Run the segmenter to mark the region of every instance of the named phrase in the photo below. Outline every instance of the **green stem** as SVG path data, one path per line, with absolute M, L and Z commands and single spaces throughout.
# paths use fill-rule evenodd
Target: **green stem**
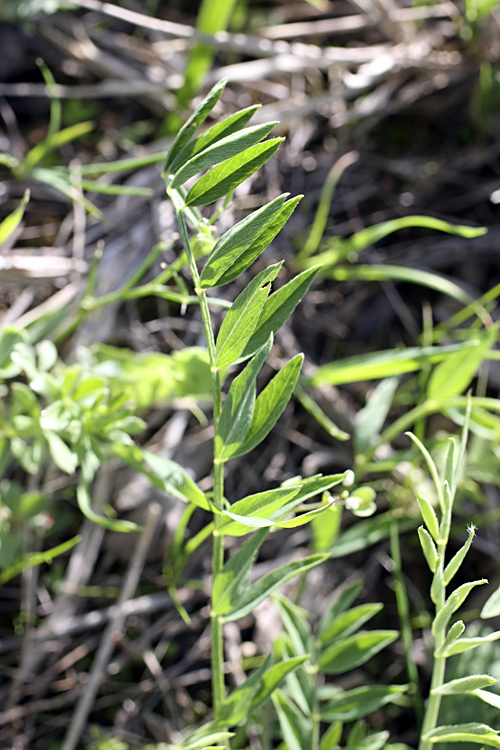
M 190 244 L 185 220 L 182 211 L 176 208 L 176 213 L 182 240 L 200 307 L 207 344 L 212 378 L 214 432 L 214 446 L 218 434 L 220 417 L 222 409 L 221 382 L 220 372 L 216 366 L 216 352 L 215 341 L 207 298 L 205 291 L 201 286 L 200 278 L 193 253 Z M 211 613 L 211 658 L 213 705 L 216 718 L 219 713 L 225 697 L 224 674 L 223 627 L 222 618 L 218 615 Z M 214 514 L 214 523 L 212 561 L 212 575 L 214 579 L 223 567 L 223 538 L 220 533 L 219 528 L 223 517 L 219 514 Z M 213 502 L 216 508 L 222 509 L 224 505 L 224 465 L 214 454 L 214 477 Z

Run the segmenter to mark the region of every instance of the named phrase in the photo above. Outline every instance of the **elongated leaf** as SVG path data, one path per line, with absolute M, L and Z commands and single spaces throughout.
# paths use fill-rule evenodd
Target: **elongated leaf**
M 456 655 L 475 648 L 484 644 L 499 640 L 500 638 L 500 631 L 496 631 L 488 635 L 479 637 L 463 638 L 456 640 L 447 647 L 442 653 L 446 656 Z
M 257 237 L 223 274 L 219 278 L 215 286 L 219 286 L 229 283 L 240 276 L 260 255 L 268 246 L 279 232 L 288 220 L 302 197 L 303 196 L 297 196 L 285 202 L 279 212 L 271 219 L 266 224 L 263 231 Z
M 94 523 L 112 531 L 123 532 L 136 532 L 141 531 L 141 527 L 134 523 L 126 520 L 118 519 L 113 519 L 98 515 L 92 508 L 91 503 L 91 498 L 90 489 L 87 483 L 81 478 L 77 487 L 77 501 L 80 509 L 84 516 Z
M 232 455 L 241 456 L 255 448 L 268 434 L 272 429 L 284 410 L 292 394 L 299 375 L 304 355 L 299 354 L 287 363 L 270 382 L 257 398 L 252 421 L 243 445 Z
M 432 573 L 436 572 L 439 557 L 433 540 L 431 536 L 425 528 L 422 526 L 418 528 L 419 540 L 428 565 Z
M 333 722 L 326 730 L 321 738 L 320 746 L 320 750 L 336 750 L 340 745 L 342 734 L 343 724 L 340 722 Z
M 186 200 L 186 205 L 200 206 L 209 205 L 226 195 L 254 173 L 258 169 L 274 154 L 284 139 L 280 138 L 274 138 L 249 148 L 244 153 L 232 158 L 213 168 L 210 172 L 199 179 L 189 191 Z
M 248 581 L 254 558 L 267 535 L 267 530 L 261 530 L 253 537 L 230 558 L 214 579 L 212 594 L 212 609 L 214 613 L 220 615 L 225 614 L 232 609 L 244 594 Z
M 417 493 L 417 499 L 422 516 L 427 529 L 435 542 L 438 542 L 439 538 L 439 523 L 433 507 L 427 499 L 419 493 Z
M 196 174 L 205 169 L 237 156 L 250 147 L 258 143 L 269 134 L 277 123 L 272 122 L 254 126 L 230 135 L 217 142 L 186 162 L 175 175 L 171 183 L 171 188 L 177 188 Z
M 228 732 L 213 732 L 213 721 L 202 727 L 177 746 L 178 750 L 214 750 L 214 743 L 224 743 L 219 746 L 224 747 L 227 740 L 234 736 L 234 733 Z
M 314 386 L 329 383 L 333 385 L 339 385 L 344 383 L 383 378 L 414 371 L 420 370 L 423 366 L 441 361 L 448 356 L 463 349 L 469 349 L 478 345 L 478 341 L 468 341 L 468 342 L 446 346 L 414 347 L 399 351 L 395 350 L 386 350 L 348 358 L 341 361 L 328 364 L 318 368 L 314 376 L 308 380 Z
M 272 347 L 272 338 L 271 335 L 265 345 L 248 364 L 242 372 L 234 379 L 222 409 L 219 425 L 219 429 L 215 439 L 215 455 L 222 461 L 226 461 L 231 458 L 246 438 L 253 417 L 256 397 L 256 378 Z
M 476 690 L 494 685 L 498 682 L 498 680 L 488 675 L 483 674 L 481 675 L 470 675 L 466 677 L 452 680 L 432 690 L 432 694 L 446 695 L 465 694 L 471 693 Z
M 295 705 L 283 692 L 278 689 L 272 696 L 273 703 L 278 716 L 283 737 L 289 750 L 312 750 L 312 738 L 313 736 L 311 724 L 305 718 Z
M 219 529 L 221 534 L 233 536 L 239 536 L 250 533 L 252 526 L 247 517 L 263 520 L 268 518 L 274 512 L 280 508 L 299 492 L 300 487 L 291 487 L 289 488 L 279 488 L 248 496 L 233 504 L 230 511 L 223 511 L 224 517 Z M 274 526 L 273 521 L 266 524 L 262 524 L 261 528 Z M 258 528 L 257 522 L 252 528 Z M 241 518 L 246 524 L 241 522 Z
M 461 394 L 468 388 L 480 365 L 486 356 L 489 349 L 493 346 L 498 335 L 498 326 L 493 326 L 480 338 L 478 346 L 471 349 L 458 352 L 438 364 L 432 373 L 428 383 L 427 394 L 428 398 L 447 398 Z
M 265 229 L 267 223 L 280 211 L 287 194 L 283 194 L 239 222 L 229 230 L 218 240 L 206 262 L 200 278 L 201 288 L 207 288 L 215 286 L 222 274 L 233 265 L 237 259 Z
M 354 442 L 355 449 L 357 454 L 363 453 L 368 448 L 372 445 L 374 440 L 378 437 L 386 419 L 396 390 L 399 382 L 398 378 L 387 378 L 377 385 L 367 400 L 366 405 L 357 413 L 355 421 Z
M 294 500 L 300 504 L 326 491 L 343 482 L 348 476 L 351 471 L 348 470 L 340 474 L 322 476 L 321 474 L 306 478 L 298 477 L 288 480 L 281 485 L 284 488 L 300 484 L 301 488 Z
M 278 608 L 286 631 L 290 637 L 295 654 L 299 655 L 312 654 L 314 647 L 313 638 L 310 625 L 303 610 L 284 596 L 275 593 L 273 598 Z
M 189 160 L 206 149 L 213 144 L 228 136 L 244 127 L 261 105 L 254 105 L 243 110 L 237 112 L 220 122 L 215 124 L 200 135 L 188 143 L 178 154 L 171 163 L 169 171 L 173 174 Z
M 254 696 L 250 708 L 252 712 L 265 703 L 287 676 L 291 674 L 307 660 L 307 655 L 282 660 L 266 671 Z
M 498 710 L 500 710 L 500 697 L 498 694 L 487 691 L 481 689 L 477 689 L 471 693 L 484 702 L 494 707 Z
M 0 585 L 3 585 L 13 578 L 21 574 L 22 572 L 39 565 L 51 563 L 57 556 L 65 553 L 81 541 L 81 536 L 77 535 L 55 547 L 44 551 L 22 555 L 17 559 L 15 563 L 2 570 L 0 574 Z
M 353 525 L 339 536 L 335 541 L 330 551 L 330 557 L 337 558 L 365 549 L 389 537 L 390 533 L 391 524 L 396 522 L 401 533 L 415 528 L 418 523 L 417 519 L 411 518 L 396 518 L 390 511 L 365 520 L 360 521 Z
M 317 638 L 323 640 L 324 634 L 331 624 L 339 615 L 350 607 L 360 592 L 363 586 L 363 581 L 358 579 L 346 585 L 344 584 L 335 594 L 334 600 L 329 608 L 321 618 L 317 632 Z
M 0 223 L 0 245 L 7 240 L 10 235 L 16 230 L 22 220 L 26 206 L 30 198 L 30 193 L 29 189 L 26 189 L 22 199 L 18 207 Z
M 319 269 L 315 267 L 298 275 L 280 289 L 272 294 L 266 301 L 254 332 L 247 344 L 241 359 L 249 357 L 263 345 L 270 333 L 275 334 L 288 319 L 310 287 Z
M 447 634 L 442 646 L 435 652 L 435 656 L 440 656 L 446 653 L 451 644 L 457 641 L 465 630 L 465 626 L 463 621 L 459 620 L 453 624 Z
M 340 697 L 326 704 L 321 711 L 321 719 L 326 722 L 339 721 L 355 721 L 377 710 L 383 706 L 396 700 L 408 689 L 408 685 L 373 685 L 371 686 L 364 686 L 347 691 Z
M 318 661 L 318 667 L 324 674 L 340 674 L 355 668 L 363 664 L 395 640 L 399 636 L 398 631 L 390 630 L 361 632 L 335 642 L 323 651 Z
M 460 586 L 450 594 L 441 610 L 437 614 L 432 625 L 432 632 L 435 637 L 439 633 L 446 627 L 451 616 L 463 603 L 473 588 L 487 583 L 487 579 L 481 579 Z
M 500 586 L 488 599 L 484 605 L 480 614 L 481 619 L 486 619 L 499 616 L 500 614 Z
M 217 611 L 216 614 L 226 614 L 225 621 L 233 621 L 242 618 L 248 614 L 278 587 L 300 574 L 318 565 L 328 559 L 328 555 L 316 554 L 304 558 L 300 560 L 290 562 L 267 574 L 251 585 L 236 601 L 232 609 L 226 613 Z
M 234 690 L 230 694 L 225 700 L 220 708 L 215 722 L 215 726 L 228 727 L 234 726 L 240 723 L 248 714 L 254 696 L 261 683 L 263 678 L 269 667 L 271 657 L 267 657 L 261 665 L 240 685 Z
M 73 474 L 78 464 L 78 460 L 76 455 L 62 439 L 58 434 L 49 430 L 45 430 L 44 435 L 48 443 L 50 452 L 55 464 L 63 471 L 69 474 Z
M 464 545 L 462 546 L 450 561 L 445 568 L 443 577 L 444 583 L 447 586 L 451 581 L 460 568 L 470 547 L 475 534 L 475 526 L 469 532 L 468 538 Z
M 270 290 L 270 283 L 274 280 L 282 264 L 278 263 L 271 266 L 258 274 L 247 286 L 237 298 L 228 312 L 221 326 L 216 343 L 216 365 L 219 369 L 227 367 L 235 363 L 255 330 L 261 312 Z M 268 337 L 263 342 L 264 345 Z
M 143 456 L 145 461 L 150 467 L 163 484 L 163 489 L 174 496 L 186 502 L 190 502 L 197 506 L 209 511 L 211 507 L 203 493 L 180 465 L 175 462 L 149 452 L 150 451 L 143 451 Z
M 174 140 L 166 158 L 163 171 L 166 173 L 170 165 L 187 143 L 212 110 L 218 101 L 227 82 L 227 79 L 223 79 L 215 84 L 208 94 L 198 106 L 180 130 Z
M 489 747 L 500 748 L 500 743 L 499 732 L 484 724 L 473 722 L 472 723 L 440 726 L 422 736 L 424 740 L 430 740 L 432 744 L 438 743 L 455 742 L 469 742 Z
M 354 633 L 367 622 L 376 614 L 383 609 L 383 605 L 379 603 L 368 603 L 350 609 L 334 618 L 330 625 L 322 631 L 319 640 L 323 647 L 333 640 L 337 639 L 341 636 L 344 638 Z

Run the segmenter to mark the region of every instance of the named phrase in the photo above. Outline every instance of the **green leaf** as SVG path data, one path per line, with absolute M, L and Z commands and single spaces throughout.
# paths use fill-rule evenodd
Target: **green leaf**
M 363 587 L 363 582 L 360 578 L 347 585 L 342 586 L 335 594 L 334 600 L 329 608 L 321 618 L 318 628 L 317 635 L 318 639 L 322 640 L 325 632 L 339 615 L 350 607 L 360 592 Z
M 451 581 L 460 568 L 470 547 L 475 534 L 475 527 L 473 527 L 469 532 L 468 538 L 464 545 L 457 552 L 444 569 L 444 574 L 443 579 L 446 587 Z
M 282 660 L 266 671 L 256 692 L 253 697 L 249 712 L 253 712 L 267 701 L 286 677 L 292 673 L 306 661 L 309 656 L 306 655 Z
M 462 350 L 447 358 L 434 369 L 428 382 L 427 395 L 428 399 L 453 397 L 462 393 L 468 388 L 480 365 L 487 355 L 488 350 L 493 346 L 498 335 L 498 326 L 493 326 L 478 340 L 478 345 L 470 349 Z
M 366 404 L 357 414 L 355 420 L 355 428 L 353 437 L 356 454 L 361 454 L 373 444 L 375 440 L 379 435 L 386 419 L 396 390 L 399 382 L 398 378 L 387 378 L 379 383 L 374 389 L 368 398 Z
M 480 724 L 476 722 L 472 723 L 440 726 L 423 735 L 423 740 L 429 740 L 432 744 L 450 742 L 471 742 L 475 744 L 485 745 L 496 748 L 500 748 L 500 739 L 498 736 L 499 732 L 484 724 Z
M 210 146 L 233 133 L 242 129 L 261 105 L 257 104 L 237 112 L 211 127 L 187 144 L 172 161 L 169 171 L 173 174 L 189 160 L 206 149 Z
M 277 263 L 260 272 L 247 286 L 234 302 L 223 321 L 217 338 L 215 358 L 216 367 L 220 369 L 231 365 L 235 363 L 255 330 L 261 312 L 270 290 L 270 283 L 276 278 L 282 263 Z M 263 343 L 267 342 L 267 336 Z
M 333 722 L 326 730 L 321 738 L 320 746 L 320 750 L 339 750 L 343 726 L 341 722 Z
M 143 451 L 143 458 L 163 484 L 163 489 L 172 495 L 186 502 L 190 502 L 197 506 L 209 511 L 211 507 L 203 493 L 180 465 L 173 461 L 154 454 L 147 451 Z
M 452 680 L 441 685 L 437 688 L 431 690 L 431 693 L 435 695 L 445 695 L 468 694 L 473 692 L 476 690 L 497 684 L 498 680 L 488 675 L 483 674 L 481 675 L 476 674 L 465 677 Z
M 9 363 L 10 357 L 15 345 L 24 341 L 24 333 L 9 325 L 4 325 L 1 330 L 0 335 L 0 368 L 5 368 Z
M 78 535 L 49 550 L 35 553 L 31 553 L 24 555 L 11 566 L 7 568 L 0 573 L 0 586 L 3 585 L 11 579 L 17 576 L 25 570 L 44 564 L 49 564 L 58 556 L 67 552 L 81 540 L 81 536 Z
M 301 656 L 311 654 L 314 648 L 313 638 L 310 625 L 303 610 L 284 596 L 277 594 L 273 597 L 278 608 L 286 631 L 290 638 L 295 654 Z
M 343 512 L 343 508 L 341 504 L 334 504 L 329 506 L 327 514 L 312 520 L 311 527 L 313 547 L 315 552 L 325 552 L 331 548 L 340 531 Z M 328 493 L 325 493 L 325 499 L 329 498 Z
M 446 656 L 446 657 L 462 653 L 487 643 L 491 643 L 500 639 L 500 631 L 496 631 L 488 635 L 479 637 L 463 638 L 456 640 L 447 647 L 445 651 L 443 648 L 442 654 Z
M 494 707 L 498 710 L 500 709 L 500 697 L 498 694 L 487 691 L 481 689 L 478 689 L 472 692 L 472 694 L 484 702 Z
M 334 618 L 327 628 L 322 629 L 321 635 L 318 634 L 319 641 L 324 648 L 329 642 L 342 636 L 344 638 L 352 634 L 384 608 L 381 603 L 368 603 L 350 609 Z
M 446 627 L 451 616 L 463 603 L 473 588 L 487 583 L 487 579 L 480 579 L 460 586 L 450 594 L 441 610 L 437 614 L 432 625 L 432 633 L 435 638 L 437 634 L 442 632 Z
M 311 724 L 305 718 L 296 706 L 283 692 L 278 689 L 273 693 L 272 698 L 275 709 L 277 713 L 283 737 L 289 750 L 312 750 L 312 738 L 313 736 Z
M 242 618 L 248 614 L 278 587 L 300 574 L 318 565 L 328 559 L 328 555 L 320 554 L 316 554 L 286 564 L 277 569 L 272 571 L 256 581 L 244 592 L 233 601 L 233 607 L 226 613 L 217 611 L 216 614 L 226 614 L 225 621 L 233 621 Z
M 399 636 L 398 631 L 390 630 L 376 630 L 365 632 L 361 632 L 335 642 L 323 651 L 318 661 L 319 670 L 326 674 L 340 674 L 353 669 L 363 664 L 395 640 Z
M 207 725 L 203 726 L 180 744 L 176 746 L 176 750 L 215 750 L 214 743 L 224 743 L 219 746 L 222 748 L 226 746 L 226 741 L 235 735 L 230 732 L 213 732 L 213 721 Z M 160 750 L 161 746 L 156 746 L 156 750 Z
M 253 126 L 225 137 L 192 158 L 185 163 L 175 175 L 171 182 L 171 188 L 177 188 L 183 184 L 192 177 L 203 170 L 237 156 L 247 149 L 258 143 L 269 134 L 278 122 L 271 122 L 264 124 Z
M 267 222 L 261 233 L 257 237 L 223 274 L 218 279 L 216 286 L 227 284 L 239 277 L 260 255 L 266 249 L 288 220 L 302 197 L 303 196 L 297 196 L 285 202 L 279 212 Z
M 446 636 L 445 640 L 440 648 L 435 651 L 435 656 L 441 656 L 446 653 L 451 644 L 457 641 L 465 630 L 465 626 L 463 621 L 459 620 L 452 625 Z
M 213 168 L 210 172 L 199 179 L 189 191 L 186 200 L 186 206 L 204 206 L 213 203 L 226 195 L 260 168 L 276 151 L 284 138 L 274 138 L 248 148 L 245 152 L 234 157 Z
M 304 355 L 300 354 L 291 359 L 275 376 L 257 398 L 251 423 L 243 445 L 234 452 L 232 456 L 241 456 L 255 448 L 268 434 L 272 429 L 284 410 L 292 394 L 299 375 Z
M 413 518 L 396 518 L 392 512 L 387 512 L 369 519 L 363 520 L 353 525 L 340 535 L 335 541 L 330 551 L 330 558 L 338 558 L 367 548 L 389 537 L 390 533 L 391 523 L 397 522 L 400 533 L 413 529 L 417 526 L 418 521 Z
M 222 704 L 217 714 L 215 726 L 231 727 L 240 723 L 248 714 L 255 694 L 262 682 L 264 676 L 268 670 L 270 662 L 270 657 L 267 657 L 257 670 L 247 677 L 244 683 L 231 692 Z
M 261 526 L 257 523 L 252 523 L 252 519 L 259 520 L 268 519 L 270 515 L 280 508 L 290 499 L 297 495 L 301 487 L 292 487 L 290 488 L 278 488 L 248 496 L 233 504 L 230 511 L 223 511 L 224 517 L 219 528 L 220 534 L 232 536 L 239 536 L 247 534 L 253 529 L 276 525 L 271 521 Z
M 438 542 L 440 538 L 439 529 L 439 524 L 437 516 L 433 507 L 427 499 L 419 493 L 417 493 L 417 499 L 422 516 L 427 529 L 435 542 Z
M 327 383 L 334 385 L 388 377 L 418 370 L 427 365 L 439 362 L 458 351 L 478 346 L 478 342 L 474 340 L 462 343 L 445 346 L 421 347 L 413 347 L 402 350 L 386 350 L 348 358 L 319 367 L 313 377 L 307 380 L 312 386 L 317 386 Z
M 408 690 L 408 685 L 374 685 L 359 687 L 345 692 L 339 697 L 327 703 L 321 710 L 321 719 L 326 722 L 341 721 L 355 721 L 377 710 L 383 706 L 396 700 Z
M 53 460 L 57 467 L 69 474 L 73 474 L 78 464 L 78 459 L 76 455 L 59 436 L 58 434 L 49 430 L 44 430 L 44 436 L 48 443 L 50 452 Z
M 217 615 L 224 615 L 232 609 L 244 594 L 248 581 L 254 558 L 267 535 L 269 530 L 265 529 L 258 532 L 226 562 L 222 569 L 214 578 L 212 593 L 212 612 Z
M 423 526 L 422 526 L 417 529 L 421 546 L 428 565 L 432 573 L 436 572 L 439 557 L 433 540 L 431 536 Z
M 490 619 L 488 618 L 496 617 L 500 615 L 500 587 L 498 587 L 496 591 L 490 596 L 484 605 L 479 616 L 483 619 Z
M 264 231 L 268 222 L 280 211 L 287 194 L 283 194 L 261 208 L 249 215 L 229 230 L 218 240 L 206 262 L 200 277 L 200 284 L 202 288 L 209 288 L 217 285 L 220 278 Z
M 18 207 L 0 223 L 0 245 L 6 241 L 9 237 L 18 227 L 22 220 L 26 206 L 30 198 L 30 190 L 26 188 L 22 199 Z
M 255 330 L 243 351 L 242 359 L 248 358 L 261 347 L 271 333 L 274 335 L 288 319 L 310 287 L 319 269 L 315 267 L 298 275 L 274 293 L 266 300 Z
M 94 523 L 109 530 L 119 532 L 136 532 L 141 531 L 141 527 L 134 523 L 129 521 L 118 519 L 113 519 L 98 515 L 92 508 L 90 490 L 88 483 L 81 477 L 77 487 L 77 501 L 80 509 L 84 516 Z
M 198 106 L 180 130 L 174 140 L 166 158 L 163 170 L 166 173 L 170 165 L 178 155 L 191 138 L 198 128 L 204 121 L 217 103 L 227 82 L 227 79 L 223 79 L 216 83 L 208 94 Z
M 259 372 L 266 360 L 272 346 L 272 335 L 264 346 L 233 381 L 223 406 L 219 423 L 219 429 L 215 437 L 215 456 L 222 461 L 226 461 L 233 456 L 246 438 L 254 413 L 256 394 L 256 379 Z

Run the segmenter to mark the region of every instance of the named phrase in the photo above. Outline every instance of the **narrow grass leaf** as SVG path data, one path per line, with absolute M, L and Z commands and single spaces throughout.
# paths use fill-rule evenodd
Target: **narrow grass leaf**
M 353 436 L 353 440 L 356 454 L 361 454 L 374 443 L 381 431 L 390 409 L 399 381 L 396 377 L 393 377 L 382 380 L 374 389 L 368 398 L 366 404 L 357 414 L 355 420 L 355 428 Z
M 312 750 L 312 739 L 313 735 L 311 725 L 291 700 L 283 692 L 277 689 L 272 696 L 272 700 L 277 713 L 283 737 L 289 750 Z
M 153 195 L 153 190 L 150 188 L 128 185 L 110 184 L 106 184 L 91 180 L 81 180 L 80 185 L 83 191 L 102 194 L 113 195 L 149 196 Z
M 423 526 L 422 526 L 417 529 L 421 547 L 428 565 L 432 573 L 435 573 L 439 559 L 438 553 L 433 540 L 431 536 Z
M 215 286 L 224 272 L 233 265 L 237 259 L 254 241 L 261 233 L 265 232 L 266 224 L 280 211 L 287 194 L 283 194 L 256 211 L 252 213 L 229 230 L 218 240 L 206 262 L 201 274 L 200 281 L 202 288 L 207 288 Z
M 177 746 L 178 750 L 214 750 L 214 743 L 225 743 L 219 746 L 222 748 L 226 746 L 226 741 L 235 735 L 234 733 L 228 732 L 213 732 L 213 723 L 210 724 L 203 727 Z
M 236 362 L 254 331 L 269 293 L 270 289 L 270 283 L 275 279 L 282 265 L 278 263 L 263 270 L 252 280 L 236 299 L 224 319 L 217 337 L 215 357 L 216 368 L 225 368 Z M 268 337 L 262 342 L 264 346 Z
M 233 456 L 245 439 L 253 418 L 256 396 L 256 379 L 259 372 L 266 360 L 272 346 L 272 335 L 264 346 L 233 381 L 223 406 L 219 423 L 219 429 L 215 439 L 215 456 L 224 462 Z
M 212 609 L 215 615 L 225 615 L 240 601 L 245 592 L 254 558 L 267 535 L 267 529 L 258 532 L 242 547 L 229 560 L 215 578 L 212 593 Z
M 287 363 L 275 376 L 261 393 L 256 400 L 253 418 L 244 443 L 233 455 L 241 456 L 255 448 L 269 433 L 284 410 L 292 394 L 299 375 L 304 355 L 299 354 Z
M 271 333 L 274 335 L 288 319 L 310 287 L 319 269 L 315 267 L 298 275 L 270 296 L 266 301 L 254 332 L 242 354 L 242 359 L 248 358 L 261 347 Z
M 500 631 L 496 631 L 488 635 L 479 637 L 461 638 L 449 645 L 442 653 L 447 657 L 462 653 L 466 651 L 474 649 L 478 646 L 496 641 L 500 639 Z
M 463 621 L 459 620 L 452 625 L 447 634 L 442 646 L 435 652 L 434 656 L 440 656 L 446 653 L 449 647 L 458 640 L 465 630 L 465 626 Z
M 335 642 L 326 648 L 319 657 L 318 664 L 320 671 L 326 674 L 340 674 L 358 667 L 363 664 L 396 639 L 399 635 L 398 631 L 390 630 L 375 630 L 373 631 L 361 632 Z
M 18 207 L 0 223 L 0 245 L 7 240 L 10 235 L 17 229 L 22 220 L 27 203 L 28 204 L 30 197 L 30 190 L 26 188 L 22 199 Z
M 300 487 L 292 487 L 288 488 L 278 488 L 248 496 L 234 503 L 231 507 L 231 511 L 222 510 L 224 517 L 219 528 L 220 534 L 231 536 L 240 536 L 248 533 L 253 528 L 259 528 L 259 521 L 263 521 L 261 527 L 270 527 L 275 524 L 271 521 L 265 523 L 265 519 L 280 508 L 299 492 Z
M 423 519 L 428 531 L 435 542 L 439 542 L 439 524 L 437 516 L 434 509 L 429 500 L 419 493 L 417 493 L 417 500 Z
M 13 578 L 16 577 L 24 571 L 37 566 L 45 564 L 49 564 L 58 556 L 68 551 L 81 541 L 81 536 L 78 535 L 48 550 L 42 552 L 30 553 L 22 556 L 14 563 L 0 572 L 0 585 L 3 585 Z
M 91 215 L 99 220 L 104 221 L 104 216 L 98 208 L 71 185 L 69 177 L 58 173 L 55 169 L 51 169 L 40 167 L 36 167 L 32 173 L 32 177 L 38 181 L 48 185 L 52 188 L 68 198 L 69 201 L 74 202 L 81 206 Z
M 423 735 L 423 740 L 429 741 L 433 744 L 452 742 L 470 742 L 475 744 L 486 745 L 489 747 L 500 748 L 500 743 L 499 732 L 484 724 L 480 724 L 476 722 L 472 723 L 440 726 Z
M 89 485 L 81 478 L 77 486 L 77 502 L 82 514 L 92 522 L 109 530 L 119 532 L 136 532 L 141 531 L 141 527 L 134 523 L 129 521 L 118 519 L 113 519 L 98 515 L 92 508 L 91 503 L 91 495 Z
M 216 83 L 179 131 L 172 144 L 166 158 L 163 170 L 166 174 L 170 165 L 194 134 L 198 128 L 205 120 L 218 101 L 227 82 L 227 79 L 223 79 Z
M 444 360 L 435 367 L 429 379 L 427 393 L 427 398 L 449 398 L 463 393 L 470 385 L 480 365 L 487 356 L 488 351 L 494 344 L 498 335 L 498 326 L 492 326 L 486 333 L 479 338 L 478 345 L 469 350 L 465 350 L 458 352 Z
M 354 633 L 375 615 L 383 609 L 383 605 L 379 603 L 369 603 L 352 608 L 339 615 L 332 621 L 328 627 L 322 630 L 320 635 L 318 635 L 319 640 L 323 648 L 332 641 L 340 637 L 344 638 Z
M 469 533 L 468 539 L 447 565 L 444 570 L 444 583 L 446 587 L 451 581 L 460 568 L 470 547 L 475 534 L 475 527 Z
M 186 205 L 201 206 L 209 205 L 226 195 L 254 173 L 258 169 L 275 153 L 284 138 L 274 138 L 249 148 L 245 152 L 234 157 L 213 168 L 210 172 L 199 179 L 190 189 L 186 198 Z
M 500 614 L 500 586 L 488 599 L 484 605 L 480 614 L 481 619 L 486 619 L 499 616 Z
M 431 693 L 437 695 L 446 695 L 467 694 L 479 689 L 491 686 L 497 684 L 498 680 L 488 675 L 484 674 L 481 675 L 477 674 L 467 676 L 467 677 L 455 679 L 445 683 L 432 690 Z
M 222 121 L 215 124 L 200 135 L 191 141 L 179 152 L 170 165 L 169 172 L 175 174 L 186 162 L 212 145 L 218 142 L 222 139 L 242 129 L 261 106 L 257 104 L 235 113 Z
M 365 519 L 353 525 L 339 536 L 335 541 L 330 551 L 330 558 L 338 558 L 367 548 L 389 537 L 390 533 L 391 523 L 397 522 L 400 533 L 413 529 L 417 526 L 418 522 L 415 518 L 395 518 L 393 513 L 387 512 L 368 519 Z
M 269 668 L 264 675 L 258 688 L 253 697 L 249 711 L 253 712 L 267 701 L 287 676 L 296 670 L 307 660 L 308 655 L 294 657 L 281 661 Z
M 179 169 L 170 183 L 172 188 L 177 188 L 199 172 L 237 156 L 252 146 L 258 143 L 269 134 L 277 123 L 271 122 L 264 124 L 253 126 L 227 136 L 201 152 L 189 160 Z
M 162 482 L 164 491 L 180 499 L 185 502 L 189 502 L 205 510 L 210 510 L 210 506 L 204 494 L 198 487 L 181 466 L 175 462 L 147 451 L 143 451 L 144 460 Z
M 438 362 L 460 350 L 477 346 L 477 342 L 473 341 L 445 346 L 421 347 L 411 347 L 401 351 L 391 350 L 386 350 L 347 358 L 339 362 L 335 362 L 319 367 L 316 372 L 308 381 L 312 386 L 317 386 L 327 383 L 335 385 L 366 380 L 378 379 L 420 370 L 424 366 Z
M 451 616 L 463 603 L 469 594 L 471 590 L 477 586 L 485 584 L 489 581 L 485 579 L 480 579 L 460 586 L 450 594 L 441 610 L 437 614 L 432 625 L 432 632 L 435 637 L 445 629 Z
M 290 217 L 302 196 L 297 196 L 285 202 L 279 212 L 266 223 L 264 229 L 246 249 L 222 275 L 217 282 L 217 286 L 229 283 L 239 277 L 260 255 L 269 245 Z
M 298 575 L 307 571 L 328 559 L 328 555 L 316 554 L 286 564 L 277 569 L 272 571 L 261 578 L 254 583 L 244 592 L 237 598 L 232 609 L 226 614 L 225 621 L 232 621 L 240 619 L 248 614 L 277 588 Z
M 377 710 L 387 704 L 395 701 L 408 690 L 408 685 L 373 685 L 371 686 L 364 686 L 347 691 L 338 698 L 327 703 L 321 710 L 321 720 L 326 722 L 339 721 L 355 721 Z

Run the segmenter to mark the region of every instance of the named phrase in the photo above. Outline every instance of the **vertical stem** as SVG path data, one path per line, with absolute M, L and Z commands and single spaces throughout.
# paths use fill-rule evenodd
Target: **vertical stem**
M 214 433 L 214 445 L 218 434 L 220 417 L 222 409 L 221 386 L 220 373 L 216 366 L 216 356 L 215 339 L 212 327 L 209 308 L 205 290 L 201 288 L 200 278 L 194 257 L 190 245 L 185 220 L 181 210 L 176 209 L 176 214 L 196 293 L 200 306 L 210 362 L 212 382 Z M 217 717 L 224 699 L 225 693 L 223 665 L 224 661 L 223 640 L 223 629 L 221 617 L 211 612 L 211 658 L 212 688 L 214 712 Z M 223 538 L 219 532 L 222 516 L 216 513 L 214 517 L 214 524 L 212 558 L 212 574 L 213 580 L 223 567 Z M 218 509 L 222 509 L 224 502 L 224 465 L 214 454 L 214 479 L 213 500 L 214 506 Z

